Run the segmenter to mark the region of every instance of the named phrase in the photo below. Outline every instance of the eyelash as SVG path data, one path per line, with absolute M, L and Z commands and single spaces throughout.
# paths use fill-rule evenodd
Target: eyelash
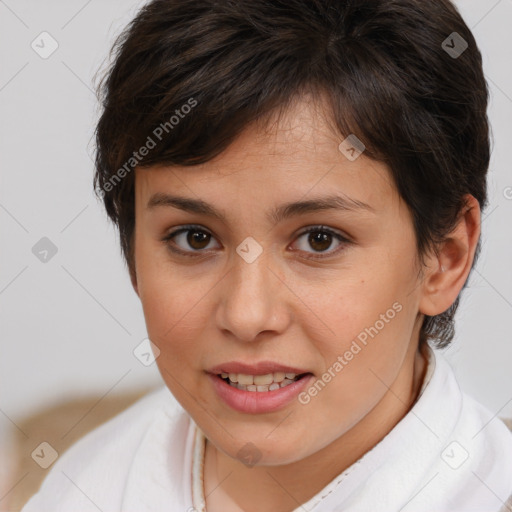
M 186 225 L 170 233 L 160 240 L 173 252 L 173 253 L 187 257 L 201 257 L 207 251 L 203 250 L 195 251 L 184 251 L 172 246 L 171 242 L 173 238 L 182 233 L 190 231 L 194 231 L 204 233 L 214 237 L 210 232 L 197 225 Z M 306 257 L 309 259 L 323 259 L 337 254 L 343 250 L 344 246 L 351 243 L 347 238 L 332 230 L 321 225 L 310 227 L 297 234 L 297 239 L 304 235 L 314 232 L 326 233 L 336 238 L 336 239 L 343 244 L 336 250 L 328 253 L 324 257 L 325 252 L 315 255 Z

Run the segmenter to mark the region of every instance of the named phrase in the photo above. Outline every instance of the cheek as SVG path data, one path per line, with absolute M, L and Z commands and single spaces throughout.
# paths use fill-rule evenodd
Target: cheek
M 364 279 L 355 280 L 351 283 L 343 282 L 334 283 L 331 289 L 333 293 L 317 297 L 317 307 L 321 314 L 321 320 L 330 328 L 324 336 L 316 337 L 313 331 L 309 333 L 323 359 L 324 369 L 317 387 L 320 391 L 311 390 L 313 394 L 324 395 L 325 400 L 316 401 L 318 408 L 325 404 L 336 404 L 336 408 L 328 406 L 322 414 L 335 417 L 337 421 L 356 422 L 374 406 L 387 390 L 383 382 L 391 382 L 396 376 L 402 364 L 410 342 L 411 321 L 414 317 L 414 297 L 409 295 L 410 285 L 391 270 L 374 267 L 375 279 L 367 274 Z
M 176 344 L 177 339 L 183 345 L 190 342 L 201 332 L 201 326 L 204 322 L 206 301 L 200 299 L 204 296 L 204 287 L 197 286 L 170 279 L 166 279 L 156 275 L 154 279 L 150 278 L 146 279 L 141 294 L 141 298 L 148 334 L 161 344 L 163 348 L 171 344 Z
M 173 265 L 160 245 L 144 236 L 140 236 L 136 244 L 136 251 L 137 279 L 139 295 L 143 308 L 148 330 L 161 337 L 174 327 L 179 329 L 179 320 L 186 316 L 187 310 L 197 302 L 198 287 L 195 280 L 187 278 L 187 273 L 183 271 L 183 267 Z
M 146 268 L 147 272 L 143 274 L 141 298 L 148 335 L 151 340 L 159 347 L 160 353 L 156 363 L 166 384 L 177 399 L 186 409 L 194 408 L 194 402 L 186 390 L 195 389 L 197 385 L 196 379 L 201 369 L 202 353 L 203 348 L 198 342 L 201 338 L 207 316 L 205 312 L 206 302 L 200 300 L 204 293 L 205 288 L 178 276 L 170 276 L 169 272 L 163 273 L 154 266 Z
M 189 364 L 188 360 L 195 357 L 195 353 L 191 352 L 197 344 L 192 341 L 199 336 L 198 329 L 201 324 L 197 319 L 201 306 L 196 297 L 197 291 L 193 286 L 188 286 L 179 279 L 170 277 L 153 266 L 149 265 L 145 269 L 143 264 L 139 276 L 139 290 L 148 336 L 158 347 L 160 351 L 157 363 L 165 379 L 168 380 L 162 370 L 165 369 L 174 375 Z
M 389 332 L 397 330 L 396 319 L 403 314 L 404 306 L 403 302 L 408 290 L 392 269 L 380 267 L 375 265 L 371 267 L 361 267 L 358 275 L 331 281 L 327 288 L 316 289 L 310 288 L 302 292 L 308 297 L 308 306 L 318 313 L 318 321 L 329 329 L 319 338 L 324 345 L 321 350 L 330 354 L 331 359 L 343 354 L 350 346 L 352 341 L 358 339 L 363 343 L 378 331 L 379 338 L 386 338 Z
M 383 326 L 374 320 L 370 325 L 362 323 L 363 327 L 354 327 L 354 336 L 349 335 L 335 346 L 331 346 L 324 351 L 325 370 L 310 386 L 302 397 L 302 401 L 309 417 L 322 418 L 322 423 L 327 430 L 325 437 L 334 436 L 347 431 L 363 419 L 382 399 L 388 390 L 387 385 L 394 381 L 400 370 L 408 345 L 408 338 L 404 330 L 406 323 L 399 317 L 403 310 Z

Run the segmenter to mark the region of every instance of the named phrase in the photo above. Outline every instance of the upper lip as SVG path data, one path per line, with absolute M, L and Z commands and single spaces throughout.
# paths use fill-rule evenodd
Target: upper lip
M 222 363 L 211 368 L 207 371 L 214 374 L 229 373 L 252 375 L 264 375 L 277 372 L 292 373 L 298 375 L 306 373 L 310 371 L 270 361 L 262 361 L 250 364 L 236 361 L 229 361 L 231 362 Z

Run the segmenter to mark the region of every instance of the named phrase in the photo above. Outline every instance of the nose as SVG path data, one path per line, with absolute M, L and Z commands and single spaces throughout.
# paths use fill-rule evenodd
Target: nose
M 252 261 L 245 258 L 234 252 L 232 267 L 221 283 L 218 290 L 219 300 L 216 312 L 217 327 L 238 341 L 249 342 L 261 339 L 264 333 L 271 337 L 285 331 L 289 322 L 291 315 L 288 307 L 291 293 L 285 285 L 284 278 L 277 265 L 272 259 L 269 251 L 264 251 Z

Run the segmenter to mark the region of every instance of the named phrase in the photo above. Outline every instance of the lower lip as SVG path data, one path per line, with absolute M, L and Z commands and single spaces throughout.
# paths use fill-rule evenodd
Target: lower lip
M 294 382 L 282 388 L 276 390 L 264 392 L 254 392 L 241 390 L 228 384 L 218 376 L 213 374 L 208 374 L 219 397 L 230 407 L 240 412 L 252 414 L 267 413 L 279 410 L 283 408 L 296 398 L 312 379 L 313 375 L 309 374 Z

